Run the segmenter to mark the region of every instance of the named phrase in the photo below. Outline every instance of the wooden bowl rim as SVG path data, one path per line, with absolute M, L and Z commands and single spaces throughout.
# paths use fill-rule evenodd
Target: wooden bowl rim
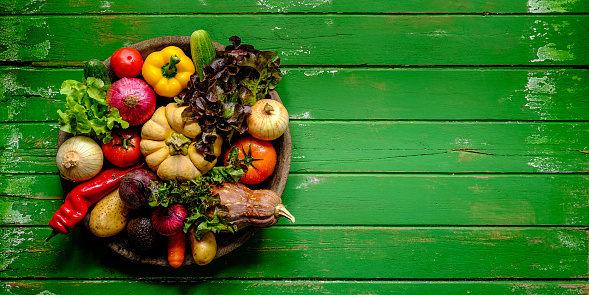
M 275 171 L 270 179 L 266 180 L 267 187 L 260 187 L 274 190 L 280 197 L 285 189 L 291 164 L 292 144 L 289 126 L 287 129 L 283 135 L 272 142 L 276 149 L 278 156 Z M 156 257 L 148 256 L 144 256 L 129 249 L 124 236 L 120 234 L 116 236 L 109 238 L 94 237 L 107 245 L 106 246 L 125 258 L 147 264 L 163 266 L 169 266 L 166 253 Z M 139 51 L 144 59 L 151 53 L 162 49 L 171 45 L 179 47 L 190 57 L 190 37 L 186 36 L 165 36 L 142 41 L 129 46 Z M 242 245 L 254 235 L 258 231 L 257 227 L 249 226 L 235 233 L 226 235 L 226 238 L 217 242 L 218 246 L 216 259 L 236 249 Z M 59 130 L 59 135 L 57 149 L 67 139 L 74 135 Z M 65 193 L 72 189 L 76 184 L 61 178 L 62 185 Z M 190 265 L 195 264 L 194 260 L 190 254 L 190 248 L 187 244 L 187 251 L 185 257 L 184 265 Z M 104 63 L 113 82 L 117 79 L 112 71 L 110 67 L 110 56 Z M 269 91 L 270 98 L 283 103 L 275 90 Z M 225 46 L 217 42 L 213 42 L 217 51 L 224 50 Z

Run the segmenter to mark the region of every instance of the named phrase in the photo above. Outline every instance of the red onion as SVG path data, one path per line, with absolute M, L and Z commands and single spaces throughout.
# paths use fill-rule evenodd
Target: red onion
M 166 236 L 170 236 L 175 234 L 183 230 L 184 224 L 184 219 L 187 217 L 188 213 L 186 209 L 183 205 L 179 204 L 174 204 L 168 207 L 159 207 L 153 212 L 152 217 L 152 225 L 155 230 L 160 234 Z
M 156 98 L 154 90 L 145 82 L 143 80 L 136 78 L 128 78 L 124 77 L 112 84 L 106 95 L 106 100 L 109 106 L 119 109 L 120 116 L 132 126 L 140 125 L 146 122 L 152 116 L 155 111 L 156 105 Z

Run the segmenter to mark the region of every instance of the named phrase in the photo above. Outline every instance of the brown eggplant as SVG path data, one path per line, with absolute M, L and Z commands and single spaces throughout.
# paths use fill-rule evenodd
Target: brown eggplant
M 226 210 L 224 219 L 231 222 L 236 225 L 238 229 L 248 226 L 265 227 L 270 227 L 277 223 L 280 217 L 285 217 L 294 224 L 295 218 L 286 208 L 282 203 L 281 197 L 271 190 L 252 190 L 240 183 L 225 183 L 221 186 L 218 186 L 213 189 L 213 194 L 219 194 L 220 198 L 220 204 L 224 206 Z

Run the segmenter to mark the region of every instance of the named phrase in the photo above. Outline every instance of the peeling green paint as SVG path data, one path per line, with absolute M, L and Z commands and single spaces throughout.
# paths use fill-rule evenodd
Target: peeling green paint
M 548 60 L 553 61 L 561 61 L 574 60 L 575 56 L 569 50 L 561 49 L 556 48 L 557 45 L 553 43 L 549 43 L 537 49 L 537 59 L 532 60 L 532 62 L 543 62 Z
M 314 9 L 321 6 L 327 6 L 332 5 L 333 0 L 278 0 L 258 0 L 257 4 L 263 11 L 270 12 L 288 12 L 292 10 L 299 10 L 302 8 L 312 8 Z
M 15 228 L 14 230 L 10 231 L 6 231 L 2 233 L 0 245 L 0 273 L 10 267 L 11 264 L 18 259 L 19 255 L 23 250 L 17 250 L 23 248 L 20 245 L 26 241 L 33 241 L 33 232 L 29 230 Z
M 23 21 L 17 17 L 2 17 L 0 20 L 0 31 L 4 32 L 0 37 L 1 50 L 0 51 L 0 60 L 9 60 L 13 61 L 24 60 L 43 60 L 47 58 L 51 47 L 51 43 L 49 39 L 38 41 L 34 40 L 49 35 L 45 32 L 49 30 L 48 24 L 44 18 L 31 18 Z
M 19 74 L 23 73 L 21 69 L 13 68 L 15 69 L 8 69 L 0 72 L 0 103 L 8 101 L 18 95 L 23 96 L 40 96 L 48 98 L 52 98 L 59 94 L 59 89 L 61 84 L 50 85 L 49 87 L 43 87 L 39 86 L 35 87 L 30 86 L 22 83 L 29 82 L 18 78 Z M 43 71 L 38 74 L 44 75 Z
M 554 13 L 558 12 L 561 13 L 568 12 L 573 4 L 579 1 L 577 0 L 529 0 L 527 3 L 529 13 Z
M 6 143 L 5 149 L 0 151 L 0 167 L 1 171 L 8 171 L 17 166 L 22 160 L 16 153 L 19 148 L 20 141 L 23 139 L 23 134 L 16 125 L 9 125 L 7 126 L 3 126 L 2 131 L 5 137 L 4 139 Z
M 557 91 L 557 85 L 556 81 L 562 72 L 552 70 L 551 71 L 537 72 L 528 72 L 527 83 L 524 89 L 526 102 L 525 106 L 531 110 L 537 113 L 542 120 L 549 120 L 554 119 L 553 112 L 553 108 L 555 108 L 555 104 L 553 100 L 553 96 Z
M 14 176 L 8 180 L 8 178 L 5 183 L 0 183 L 0 195 L 9 195 L 32 196 L 35 190 L 34 188 L 36 184 L 36 176 Z
M 36 78 L 36 80 L 42 79 L 48 77 L 47 71 L 34 71 L 15 68 L 9 68 L 0 70 L 0 120 L 9 122 L 22 120 L 29 118 L 31 114 L 45 115 L 43 120 L 48 120 L 58 117 L 55 108 L 59 106 L 60 102 L 58 98 L 60 84 L 52 84 L 47 80 L 40 84 L 30 78 L 38 75 L 44 78 Z M 38 102 L 44 103 L 53 102 L 55 107 L 38 108 Z
M 23 213 L 24 212 L 31 211 L 26 207 L 30 204 L 27 202 L 21 202 L 19 203 L 14 203 L 10 206 L 4 206 L 0 207 L 0 219 L 3 223 L 24 225 L 32 223 L 32 215 Z
M 3 1 L 2 6 L 3 10 L 10 13 L 17 13 L 32 14 L 40 12 L 45 4 L 48 3 L 44 0 L 31 0 L 19 1 L 13 0 L 11 1 Z

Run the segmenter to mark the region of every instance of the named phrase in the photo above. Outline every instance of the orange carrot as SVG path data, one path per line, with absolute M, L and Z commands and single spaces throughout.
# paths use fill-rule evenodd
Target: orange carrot
M 184 262 L 185 248 L 185 234 L 182 230 L 178 233 L 168 237 L 168 260 L 171 267 L 177 268 L 181 266 Z

